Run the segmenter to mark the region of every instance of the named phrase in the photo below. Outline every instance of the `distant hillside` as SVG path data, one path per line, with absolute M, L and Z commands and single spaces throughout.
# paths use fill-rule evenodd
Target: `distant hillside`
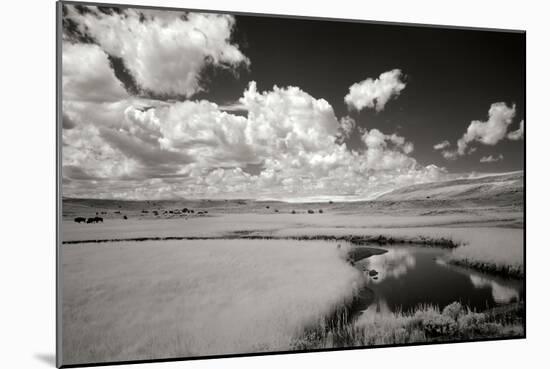
M 379 196 L 376 200 L 393 201 L 420 200 L 428 199 L 435 200 L 509 200 L 513 202 L 521 201 L 523 199 L 524 185 L 524 172 L 517 172 L 498 175 L 492 175 L 470 179 L 460 179 L 447 181 L 427 183 L 404 187 Z

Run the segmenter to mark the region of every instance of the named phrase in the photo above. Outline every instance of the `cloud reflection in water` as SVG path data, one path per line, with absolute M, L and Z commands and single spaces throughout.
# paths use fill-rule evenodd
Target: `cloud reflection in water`
M 383 281 L 387 278 L 392 278 L 397 279 L 406 274 L 411 269 L 415 267 L 416 263 L 416 259 L 412 252 L 409 250 L 403 248 L 401 249 L 389 249 L 387 253 L 380 255 L 372 256 L 369 258 L 362 260 L 361 263 L 367 270 L 375 270 L 378 272 L 377 279 L 370 279 L 374 283 L 379 283 Z
M 512 288 L 504 286 L 495 281 L 476 275 L 471 274 L 470 279 L 475 288 L 481 288 L 490 287 L 492 294 L 494 300 L 498 303 L 508 303 L 519 299 L 518 291 Z

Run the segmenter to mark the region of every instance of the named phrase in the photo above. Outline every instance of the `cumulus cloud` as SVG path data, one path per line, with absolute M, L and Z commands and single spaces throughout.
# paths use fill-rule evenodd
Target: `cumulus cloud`
M 511 140 L 519 140 L 524 138 L 524 122 L 523 119 L 520 123 L 520 127 L 517 130 L 509 132 L 507 136 L 508 139 Z
M 368 78 L 358 83 L 354 83 L 349 89 L 349 93 L 345 96 L 344 100 L 348 107 L 359 111 L 365 108 L 369 108 L 374 109 L 379 112 L 383 110 L 387 102 L 393 97 L 397 97 L 406 86 L 402 79 L 402 73 L 400 69 L 395 69 L 383 73 L 376 79 Z
M 345 116 L 340 119 L 340 124 L 338 136 L 339 136 L 340 141 L 350 138 L 350 137 L 355 129 L 356 125 L 356 123 L 354 119 L 348 116 Z
M 219 197 L 275 197 L 288 199 L 305 198 L 313 196 L 339 196 L 349 198 L 366 198 L 399 186 L 435 180 L 446 175 L 445 170 L 434 166 L 421 166 L 410 156 L 415 146 L 397 133 L 384 133 L 377 129 L 362 130 L 363 147 L 351 151 L 339 138 L 345 130 L 355 129 L 351 119 L 337 119 L 331 105 L 325 99 L 318 99 L 297 87 L 277 87 L 260 93 L 255 83 L 251 82 L 238 102 L 246 115 L 236 115 L 209 101 L 191 101 L 164 103 L 130 98 L 116 103 L 100 104 L 65 103 L 67 114 L 78 118 L 79 124 L 73 129 L 64 132 L 64 161 L 67 195 L 97 197 L 97 188 L 90 183 L 100 181 L 108 196 L 127 198 Z M 259 169 L 252 174 L 244 169 L 251 166 Z M 75 171 L 75 167 L 82 168 L 82 173 Z
M 64 42 L 62 46 L 63 50 L 62 55 L 62 91 L 64 100 L 84 101 L 101 103 L 104 102 L 112 102 L 127 98 L 128 94 L 120 81 L 116 78 L 113 70 L 110 66 L 107 54 L 97 45 L 89 44 L 75 44 Z
M 138 91 L 143 96 L 180 96 L 191 97 L 204 88 L 201 76 L 207 67 L 223 68 L 234 72 L 251 62 L 230 39 L 236 19 L 225 15 L 126 9 L 116 12 L 106 8 L 65 6 L 64 10 L 63 65 L 63 190 L 65 196 L 133 198 L 216 197 L 276 197 L 290 199 L 332 196 L 343 198 L 366 198 L 398 186 L 434 180 L 446 175 L 445 169 L 432 166 L 421 166 L 411 155 L 415 146 L 397 133 L 384 133 L 374 128 L 361 130 L 362 146 L 350 151 L 345 142 L 357 129 L 356 122 L 349 116 L 337 118 L 331 105 L 324 99 L 314 97 L 296 86 L 277 87 L 259 92 L 255 82 L 251 82 L 236 103 L 224 106 L 206 100 L 164 101 L 133 96 Z M 351 86 L 345 103 L 356 109 L 371 108 L 381 111 L 389 100 L 405 89 L 400 70 L 393 70 Z M 131 87 L 124 74 L 132 79 Z
M 491 163 L 500 161 L 504 159 L 504 157 L 502 154 L 498 154 L 500 155 L 494 157 L 491 155 L 482 157 L 480 160 L 481 163 Z
M 457 151 L 449 150 L 443 150 L 442 153 L 443 157 L 448 160 L 455 160 L 457 159 L 459 154 L 458 153 Z
M 325 99 L 316 99 L 307 93 L 296 87 L 279 88 L 275 86 L 272 91 L 258 92 L 255 82 L 251 82 L 240 101 L 248 112 L 248 121 L 254 122 L 247 127 L 247 134 L 256 142 L 271 149 L 270 154 L 279 149 L 296 153 L 300 151 L 307 152 L 319 151 L 333 143 L 334 138 L 338 131 L 338 121 L 331 105 Z
M 414 150 L 412 143 L 406 142 L 404 137 L 394 134 L 388 135 L 383 133 L 377 129 L 372 129 L 369 131 L 365 131 L 361 138 L 367 147 L 364 155 L 366 159 L 367 168 L 373 170 L 392 170 L 412 168 L 416 165 L 416 160 L 407 155 Z
M 201 81 L 201 73 L 207 65 L 233 70 L 242 65 L 249 66 L 249 60 L 230 39 L 235 22 L 234 18 L 229 15 L 191 12 L 161 11 L 163 12 L 141 9 L 126 9 L 120 12 L 104 12 L 95 7 L 86 7 L 87 11 L 82 12 L 67 4 L 65 16 L 76 24 L 79 34 L 84 35 L 94 41 L 105 53 L 122 59 L 124 63 L 141 89 L 163 95 L 181 95 L 189 97 L 202 90 Z
M 96 181 L 107 179 L 118 179 L 131 176 L 135 171 L 137 163 L 109 145 L 100 135 L 100 128 L 92 124 L 80 124 L 73 129 L 69 130 L 63 130 L 62 138 L 64 146 L 63 151 L 63 177 L 76 180 L 89 179 Z M 78 172 L 69 168 L 80 168 Z M 84 178 L 82 173 L 86 173 Z
M 437 150 L 441 150 L 446 148 L 450 146 L 450 142 L 447 140 L 445 140 L 433 146 L 434 149 Z
M 463 136 L 457 142 L 457 150 L 443 150 L 442 155 L 447 159 L 454 160 L 461 156 L 473 153 L 477 148 L 468 146 L 476 142 L 486 145 L 494 146 L 502 140 L 507 137 L 512 140 L 516 140 L 522 138 L 523 124 L 520 124 L 520 128 L 516 131 L 507 134 L 508 129 L 514 119 L 516 112 L 516 105 L 510 107 L 504 102 L 492 103 L 488 113 L 488 121 L 482 121 L 476 120 L 471 122 Z M 444 141 L 439 144 L 435 145 L 434 149 L 441 149 L 449 147 L 448 141 Z
M 488 145 L 495 145 L 506 136 L 506 133 L 510 124 L 511 124 L 516 112 L 515 105 L 508 107 L 505 103 L 501 102 L 492 104 L 488 113 L 488 121 L 472 121 L 461 139 L 459 139 L 457 143 L 459 155 L 464 155 L 468 144 L 475 141 Z

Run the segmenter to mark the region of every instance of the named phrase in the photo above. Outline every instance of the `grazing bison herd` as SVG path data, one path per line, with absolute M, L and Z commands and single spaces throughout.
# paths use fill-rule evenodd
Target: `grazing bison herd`
M 89 223 L 87 224 L 94 223 L 101 223 L 103 222 L 103 218 L 101 217 L 95 216 L 97 217 L 84 218 L 86 217 L 78 217 L 74 218 L 74 221 L 77 223 Z
M 182 216 L 188 214 L 206 215 L 208 212 L 207 210 L 194 212 L 196 211 L 192 209 L 185 208 L 181 209 L 164 210 L 162 215 L 170 217 L 174 215 L 178 215 Z M 74 222 L 79 223 L 103 223 L 103 218 L 98 216 L 98 214 L 107 214 L 106 210 L 101 212 L 96 212 L 96 216 L 88 218 L 79 216 L 74 218 Z M 142 216 L 146 214 L 152 214 L 155 216 L 161 216 L 159 210 L 154 210 L 150 211 L 144 209 L 140 211 Z M 121 211 L 114 211 L 113 213 L 117 215 L 121 215 Z M 126 220 L 128 219 L 128 215 L 123 215 L 123 219 Z
M 192 209 L 184 208 L 182 209 L 171 209 L 165 210 L 161 213 L 157 210 L 141 210 L 141 215 L 149 214 L 150 213 L 157 217 L 160 216 L 172 217 L 175 216 L 183 216 L 189 214 L 204 215 L 208 215 L 208 210 L 194 212 L 196 211 Z M 74 218 L 74 222 L 79 223 L 103 223 L 104 218 L 97 216 L 100 213 L 96 212 L 96 217 L 78 217 Z M 307 211 L 308 214 L 314 214 L 315 210 L 309 209 Z M 291 214 L 295 214 L 299 213 L 295 210 L 291 210 Z M 323 210 L 319 208 L 318 213 L 323 215 Z M 121 215 L 121 211 L 115 211 L 114 214 Z M 273 209 L 274 213 L 279 213 L 279 209 Z M 123 215 L 123 219 L 128 219 L 128 215 Z M 270 209 L 270 206 L 266 206 L 266 209 Z M 100 212 L 103 214 L 107 214 L 107 212 Z

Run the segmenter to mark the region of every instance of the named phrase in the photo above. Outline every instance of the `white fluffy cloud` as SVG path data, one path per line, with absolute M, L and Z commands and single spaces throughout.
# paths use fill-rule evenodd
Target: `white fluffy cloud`
M 458 154 L 457 151 L 449 150 L 443 150 L 442 153 L 443 157 L 448 160 L 455 160 L 458 158 Z
M 365 108 L 373 108 L 377 111 L 382 111 L 387 103 L 391 98 L 399 95 L 406 85 L 401 79 L 402 73 L 400 69 L 396 69 L 382 73 L 377 79 L 368 78 L 360 82 L 352 84 L 349 89 L 349 93 L 345 96 L 344 100 L 348 107 L 359 111 Z
M 482 157 L 480 160 L 481 163 L 491 163 L 500 161 L 504 159 L 504 157 L 502 154 L 498 154 L 500 155 L 494 157 L 491 155 Z
M 520 123 L 520 127 L 517 130 L 509 132 L 507 136 L 508 139 L 511 140 L 519 140 L 524 138 L 524 122 L 523 119 Z
M 325 99 L 316 99 L 305 92 L 296 87 L 280 88 L 275 86 L 273 90 L 260 93 L 256 90 L 256 82 L 251 82 L 240 101 L 248 112 L 248 119 L 251 123 L 247 129 L 247 134 L 256 142 L 271 149 L 270 155 L 275 150 L 289 151 L 296 153 L 301 151 L 306 152 L 318 151 L 332 144 L 338 131 L 338 121 L 331 105 Z
M 108 54 L 121 58 L 135 79 L 140 88 L 159 94 L 192 96 L 202 89 L 200 75 L 206 65 L 212 65 L 217 67 L 233 69 L 241 65 L 249 65 L 249 59 L 229 40 L 235 21 L 231 15 L 199 13 L 195 12 L 190 13 L 165 11 L 161 12 L 136 9 L 126 9 L 120 14 L 116 13 L 106 14 L 93 7 L 88 7 L 89 11 L 82 14 L 71 6 L 67 6 L 67 16 L 77 23 L 80 33 L 88 35 Z
M 457 143 L 459 155 L 464 155 L 468 144 L 475 141 L 488 145 L 495 145 L 506 136 L 506 133 L 510 124 L 511 124 L 516 112 L 515 105 L 508 107 L 505 103 L 501 102 L 492 104 L 488 113 L 488 121 L 472 121 L 461 139 L 459 139 Z
M 408 156 L 414 149 L 412 143 L 406 142 L 404 137 L 395 134 L 389 135 L 384 134 L 377 129 L 363 132 L 362 139 L 366 146 L 365 156 L 366 160 L 367 168 L 373 170 L 393 170 L 413 168 L 416 166 L 416 161 L 412 157 Z
M 168 103 L 127 99 L 116 103 L 106 104 L 97 112 L 91 104 L 66 103 L 66 111 L 80 123 L 65 133 L 64 173 L 67 193 L 77 196 L 97 196 L 91 183 L 95 181 L 113 196 L 125 198 L 220 197 L 272 197 L 292 199 L 320 196 L 337 196 L 351 198 L 367 198 L 395 187 L 409 184 L 437 180 L 446 174 L 443 169 L 432 166 L 422 167 L 410 155 L 414 145 L 398 134 L 386 134 L 376 129 L 364 130 L 362 136 L 364 147 L 351 151 L 339 140 L 342 130 L 342 121 L 337 119 L 330 104 L 323 99 L 317 99 L 297 87 L 274 88 L 260 93 L 253 81 L 244 92 L 239 101 L 247 116 L 232 114 L 222 110 L 218 105 L 207 101 L 191 101 Z M 252 165 L 260 168 L 256 173 L 248 173 L 247 168 Z
M 129 97 L 122 84 L 116 77 L 110 65 L 107 55 L 99 46 L 88 44 L 73 44 L 65 41 L 62 46 L 63 50 L 62 57 L 62 91 L 64 100 L 84 101 L 100 103 L 117 101 Z
M 510 107 L 504 102 L 492 103 L 488 113 L 488 121 L 482 121 L 476 120 L 471 122 L 463 136 L 457 142 L 457 150 L 443 150 L 442 155 L 449 160 L 454 160 L 461 156 L 472 153 L 476 151 L 476 147 L 469 147 L 469 145 L 475 142 L 493 146 L 502 140 L 507 137 L 512 140 L 520 139 L 523 135 L 523 120 L 520 124 L 520 128 L 516 131 L 508 133 L 508 129 L 512 122 L 516 114 L 516 105 Z M 441 150 L 450 146 L 449 142 L 447 140 L 435 145 L 433 149 Z
M 361 130 L 363 146 L 350 151 L 345 142 L 358 128 L 352 117 L 337 118 L 332 107 L 326 100 L 312 96 L 298 87 L 274 87 L 267 91 L 258 91 L 255 81 L 250 83 L 237 104 L 221 106 L 209 101 L 188 100 L 181 102 L 146 99 L 129 95 L 119 77 L 127 83 L 117 63 L 121 59 L 139 89 L 153 95 L 183 95 L 189 98 L 202 89 L 201 74 L 208 65 L 232 70 L 249 65 L 249 60 L 230 39 L 235 20 L 232 16 L 223 15 L 126 9 L 119 13 L 93 7 L 81 12 L 67 4 L 65 14 L 77 27 L 63 36 L 63 190 L 65 196 L 92 197 L 113 197 L 129 199 L 191 197 L 241 197 L 298 199 L 335 197 L 353 199 L 368 198 L 398 186 L 436 180 L 446 175 L 444 169 L 432 165 L 421 166 L 411 155 L 414 145 L 395 133 L 384 133 L 377 129 Z M 368 79 L 351 87 L 345 103 L 359 110 L 369 107 L 380 111 L 391 98 L 396 96 L 405 88 L 399 69 L 383 73 L 376 80 Z
M 445 140 L 433 146 L 434 149 L 437 150 L 441 150 L 446 148 L 450 146 L 450 142 L 447 140 Z

